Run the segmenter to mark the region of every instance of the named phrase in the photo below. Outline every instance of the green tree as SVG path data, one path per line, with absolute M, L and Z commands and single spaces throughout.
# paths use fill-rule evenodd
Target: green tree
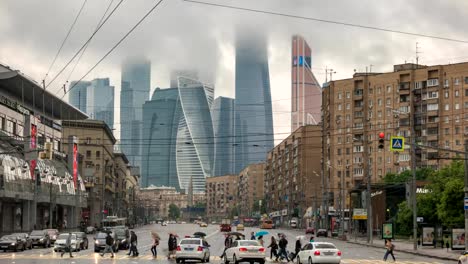
M 412 218 L 413 216 L 412 211 L 409 207 L 406 201 L 402 202 L 398 205 L 398 213 L 396 219 L 396 233 L 400 235 L 410 235 L 412 232 Z
M 179 218 L 180 216 L 180 211 L 179 207 L 178 207 L 174 204 L 170 204 L 169 207 L 169 218 L 175 220 Z

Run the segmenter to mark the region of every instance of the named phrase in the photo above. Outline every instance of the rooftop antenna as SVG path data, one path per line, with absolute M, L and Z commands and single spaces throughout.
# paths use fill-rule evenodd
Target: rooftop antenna
M 419 50 L 419 42 L 416 42 L 416 47 L 415 51 L 416 57 L 416 68 L 418 68 L 419 59 L 419 55 L 421 52 Z

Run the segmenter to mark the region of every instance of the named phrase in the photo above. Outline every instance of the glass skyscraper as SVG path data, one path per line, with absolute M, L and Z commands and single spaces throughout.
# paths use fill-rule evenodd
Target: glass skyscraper
M 86 112 L 90 117 L 92 119 L 103 120 L 112 129 L 114 126 L 114 86 L 110 86 L 109 78 L 93 79 L 87 89 L 86 108 Z
M 142 173 L 142 188 L 152 184 L 158 186 L 172 186 L 178 189 L 188 190 L 192 178 L 193 192 L 205 192 L 205 178 L 213 175 L 214 145 L 213 125 L 210 111 L 213 101 L 214 89 L 196 80 L 178 76 L 177 88 L 165 89 L 156 89 L 151 100 L 145 103 L 143 113 L 144 119 L 142 144 L 143 148 Z
M 126 154 L 131 164 L 135 166 L 141 166 L 141 138 L 142 134 L 143 104 L 149 99 L 151 72 L 151 65 L 149 61 L 145 60 L 129 60 L 123 64 L 121 75 L 121 101 L 120 105 L 121 109 L 120 115 L 121 135 L 121 140 L 120 138 L 122 152 Z
M 91 83 L 87 81 L 72 81 L 69 87 L 69 88 L 73 87 L 73 89 L 69 90 L 69 103 L 83 112 L 86 113 L 87 101 L 87 88 Z
M 268 60 L 266 39 L 260 34 L 256 33 L 245 33 L 248 31 L 242 31 L 242 34 L 238 34 L 236 40 L 235 90 L 235 137 L 236 141 L 235 148 L 235 173 L 239 172 L 248 165 L 266 160 L 267 152 L 271 150 L 274 146 L 273 122 Z
M 215 140 L 214 141 L 215 146 L 214 161 L 214 176 L 218 176 L 230 174 L 235 174 L 234 151 L 235 138 L 234 137 L 234 99 L 225 97 L 219 97 L 215 99 L 211 110 L 213 122 Z

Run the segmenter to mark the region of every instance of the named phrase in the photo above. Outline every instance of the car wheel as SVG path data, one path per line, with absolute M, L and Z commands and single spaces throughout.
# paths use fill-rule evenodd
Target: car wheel
M 237 259 L 235 255 L 233 255 L 233 262 L 234 264 L 238 264 L 239 262 L 238 263 Z
M 204 255 L 201 260 L 201 263 L 205 263 L 206 261 L 205 262 L 206 257 Z
M 224 262 L 225 264 L 229 264 L 229 261 L 226 254 L 224 257 Z
M 312 264 L 313 262 L 312 263 L 312 259 L 313 258 L 309 257 L 308 262 L 308 264 Z
M 265 260 L 261 260 L 260 259 L 259 264 L 264 264 L 265 262 Z

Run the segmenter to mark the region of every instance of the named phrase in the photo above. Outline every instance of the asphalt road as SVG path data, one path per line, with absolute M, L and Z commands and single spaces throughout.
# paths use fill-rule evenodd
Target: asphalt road
M 37 263 L 43 264 L 58 263 L 76 264 L 87 263 L 102 264 L 109 263 L 150 263 L 175 264 L 175 260 L 167 260 L 167 244 L 168 234 L 171 232 L 178 234 L 180 238 L 198 231 L 205 232 L 210 246 L 211 256 L 210 263 L 221 264 L 220 256 L 224 248 L 224 236 L 219 230 L 219 225 L 211 225 L 201 228 L 194 224 L 173 224 L 168 226 L 150 225 L 134 229 L 138 237 L 138 249 L 141 254 L 137 257 L 126 256 L 127 250 L 120 250 L 113 259 L 108 255 L 101 257 L 98 253 L 94 253 L 93 242 L 94 244 L 93 236 L 89 235 L 90 249 L 72 253 L 75 257 L 70 259 L 66 254 L 62 259 L 59 253 L 55 253 L 51 247 L 46 249 L 40 248 L 15 253 L 9 252 L 0 252 L 0 263 L 22 264 Z M 364 247 L 359 245 L 350 244 L 345 242 L 323 238 L 320 238 L 315 241 L 329 241 L 335 244 L 342 252 L 342 263 L 384 263 L 382 260 L 385 250 L 381 249 Z M 397 263 L 415 264 L 436 263 L 454 263 L 452 262 L 444 261 L 396 252 Z M 269 230 L 270 234 L 263 237 L 267 246 L 272 236 L 278 233 L 284 233 L 289 241 L 288 246 L 288 250 L 293 250 L 296 237 L 304 234 L 304 230 Z M 162 239 L 158 248 L 158 256 L 155 260 L 151 255 L 150 248 L 152 243 L 150 232 L 152 229 L 159 233 Z M 250 236 L 250 232 L 260 230 L 257 228 L 246 228 L 243 232 L 248 239 Z M 267 257 L 267 263 L 278 263 L 271 260 Z M 269 258 L 269 250 L 267 254 Z

